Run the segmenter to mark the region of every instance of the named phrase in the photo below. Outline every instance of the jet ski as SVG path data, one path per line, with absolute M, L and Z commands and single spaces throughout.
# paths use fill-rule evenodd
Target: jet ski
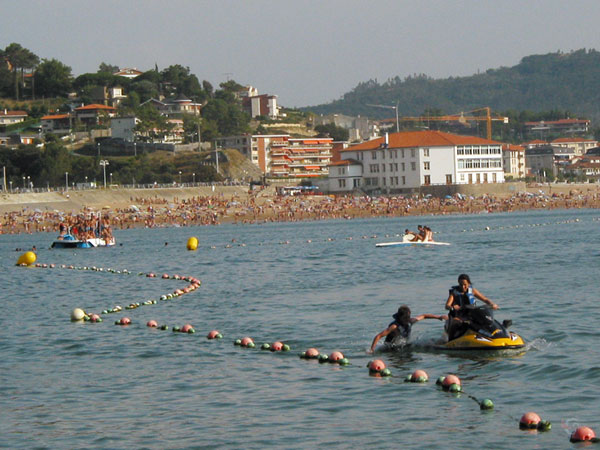
M 446 332 L 448 335 L 448 341 L 444 344 L 437 347 L 441 349 L 460 350 L 474 350 L 478 349 L 489 350 L 494 350 L 517 349 L 525 346 L 524 340 L 517 334 L 507 329 L 513 323 L 509 320 L 505 320 L 501 323 L 494 319 L 491 310 L 484 306 L 468 306 L 463 308 L 461 315 L 462 322 L 457 322 L 450 318 L 446 324 Z

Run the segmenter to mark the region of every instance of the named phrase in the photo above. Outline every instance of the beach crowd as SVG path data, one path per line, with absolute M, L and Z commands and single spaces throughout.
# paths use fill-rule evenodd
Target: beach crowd
M 211 225 L 226 223 L 249 223 L 362 218 L 366 217 L 463 214 L 507 212 L 538 209 L 600 208 L 600 190 L 590 190 L 586 192 L 576 191 L 552 194 L 524 192 L 507 197 L 497 197 L 485 195 L 475 197 L 458 194 L 441 198 L 428 196 L 414 197 L 392 196 L 332 196 L 328 195 L 270 196 L 261 196 L 253 194 L 246 196 L 220 194 L 168 200 L 160 197 L 140 198 L 130 198 L 132 205 L 122 208 L 105 208 L 100 212 L 87 207 L 75 212 L 25 208 L 5 213 L 0 221 L 0 234 L 47 232 L 61 232 L 61 224 L 82 223 L 101 213 L 105 225 L 116 229 Z

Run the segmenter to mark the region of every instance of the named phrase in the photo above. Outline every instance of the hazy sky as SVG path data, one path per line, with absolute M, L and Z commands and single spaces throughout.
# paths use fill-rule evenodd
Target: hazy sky
M 491 68 L 516 65 L 523 56 L 584 48 L 600 49 L 600 0 L 385 0 L 381 1 L 335 0 L 238 0 L 161 0 L 130 1 L 126 0 L 13 0 L 2 0 L 0 23 L 0 48 L 15 41 L 43 58 L 55 58 L 71 67 L 75 76 L 88 72 L 96 72 L 101 62 L 143 70 L 153 69 L 156 62 L 161 70 L 172 64 L 187 66 L 201 80 L 208 80 L 215 86 L 228 79 L 257 87 L 259 92 L 277 95 L 279 104 L 287 107 L 315 105 L 335 100 L 362 81 L 376 79 L 381 82 L 394 77 L 422 73 L 437 78 L 468 75 Z

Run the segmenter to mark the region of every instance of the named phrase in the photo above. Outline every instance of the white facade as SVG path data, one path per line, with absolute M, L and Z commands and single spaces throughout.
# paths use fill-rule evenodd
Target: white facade
M 328 188 L 329 192 L 345 192 L 361 188 L 363 173 L 363 165 L 356 161 L 351 160 L 329 164 Z
M 471 140 L 467 137 L 428 131 L 429 132 L 411 133 L 405 140 L 402 133 L 396 133 L 388 143 L 381 138 L 340 151 L 342 160 L 356 160 L 362 163 L 363 172 L 361 185 L 363 189 L 389 191 L 418 188 L 422 186 L 454 184 L 469 184 L 500 183 L 504 182 L 501 144 L 476 138 Z M 405 148 L 403 140 L 409 144 Z
M 119 118 L 113 118 L 111 121 L 111 134 L 113 138 L 120 138 L 126 140 L 124 141 L 133 142 L 135 139 L 135 126 L 141 121 L 135 117 L 121 117 Z

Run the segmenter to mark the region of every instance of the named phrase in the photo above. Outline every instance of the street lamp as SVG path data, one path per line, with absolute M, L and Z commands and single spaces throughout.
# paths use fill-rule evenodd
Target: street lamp
M 216 171 L 218 175 L 219 169 L 219 156 L 218 151 L 220 147 L 215 146 L 215 153 L 216 167 Z
M 104 189 L 106 189 L 106 166 L 109 165 L 109 161 L 107 160 L 100 160 L 99 164 L 102 166 L 103 166 L 103 173 Z
M 134 156 L 137 156 L 137 143 L 135 142 L 133 143 L 134 147 Z
M 30 176 L 27 176 L 27 185 L 30 190 L 32 188 L 32 184 L 30 180 Z
M 112 171 L 109 175 L 110 177 L 110 184 L 112 185 L 113 184 L 112 179 L 113 174 Z
M 100 156 L 100 142 L 97 142 L 97 146 L 98 156 Z
M 181 181 L 182 173 L 181 171 L 178 172 L 179 176 L 179 183 L 181 186 L 182 179 Z
M 23 185 L 23 191 L 25 188 L 25 183 L 26 177 L 24 176 L 22 177 Z
M 88 178 L 89 177 L 85 176 L 85 182 L 84 189 L 85 189 L 87 188 Z
M 66 191 L 68 191 L 68 172 L 65 172 L 65 179 Z
M 11 181 L 13 180 L 9 181 L 11 194 L 12 192 L 13 194 L 13 189 L 12 184 L 13 186 L 13 181 Z
M 193 184 L 195 184 L 195 173 L 193 173 Z

